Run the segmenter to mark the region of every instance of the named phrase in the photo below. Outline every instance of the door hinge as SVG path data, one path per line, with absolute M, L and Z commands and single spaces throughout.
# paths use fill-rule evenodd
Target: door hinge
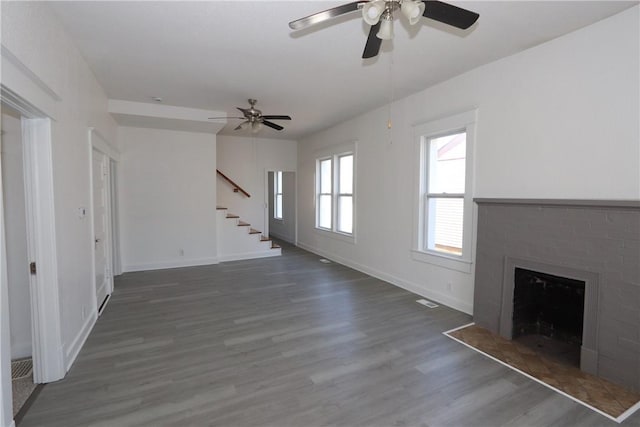
M 36 264 L 35 262 L 31 262 L 29 268 L 30 266 L 30 273 L 33 275 L 37 274 L 36 273 Z

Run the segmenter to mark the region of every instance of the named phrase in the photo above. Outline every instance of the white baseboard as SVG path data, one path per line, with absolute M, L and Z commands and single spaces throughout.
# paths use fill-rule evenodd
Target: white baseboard
M 254 252 L 231 254 L 220 255 L 218 258 L 220 262 L 236 261 L 241 260 L 279 256 L 281 255 L 281 251 L 274 249 L 269 249 L 268 251 Z
M 216 257 L 212 257 L 206 258 L 180 260 L 173 260 L 151 263 L 135 264 L 123 265 L 122 270 L 126 272 L 144 271 L 184 267 L 199 266 L 205 265 L 218 264 L 220 260 Z
M 89 335 L 97 319 L 97 312 L 92 312 L 90 316 L 88 316 L 85 322 L 80 330 L 70 345 L 66 348 L 64 352 L 65 356 L 65 372 L 68 372 L 79 353 L 81 349 Z
M 11 359 L 14 360 L 19 359 L 28 358 L 32 356 L 32 344 L 30 340 L 26 342 L 18 342 L 20 343 L 12 342 L 11 345 Z
M 410 292 L 471 315 L 473 314 L 473 305 L 466 302 L 442 293 L 427 289 L 419 285 L 373 268 L 333 254 L 316 248 L 306 244 L 298 242 L 297 246 L 303 249 L 344 265 L 404 289 Z

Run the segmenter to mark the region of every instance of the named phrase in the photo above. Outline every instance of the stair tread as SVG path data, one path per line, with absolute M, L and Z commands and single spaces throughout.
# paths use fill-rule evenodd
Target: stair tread
M 237 227 L 238 226 L 250 226 L 250 223 L 249 223 L 242 221 L 238 221 Z
M 276 243 L 274 243 L 272 242 L 271 248 L 274 249 L 281 248 L 281 246 Z
M 249 232 L 249 234 L 260 234 L 261 232 L 261 231 L 251 228 Z
M 224 210 L 228 209 L 226 207 L 218 206 L 215 208 L 218 210 Z
M 239 218 L 239 216 L 234 214 L 228 214 L 227 213 L 226 218 Z
M 271 239 L 263 235 L 262 237 L 261 235 L 260 241 L 270 241 Z

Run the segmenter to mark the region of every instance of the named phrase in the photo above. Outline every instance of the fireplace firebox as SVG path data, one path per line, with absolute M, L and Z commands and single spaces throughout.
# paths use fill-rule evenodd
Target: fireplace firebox
M 579 368 L 583 332 L 585 281 L 538 272 L 516 267 L 514 274 L 514 286 L 512 326 L 512 339 L 530 347 L 538 352 L 575 366 Z

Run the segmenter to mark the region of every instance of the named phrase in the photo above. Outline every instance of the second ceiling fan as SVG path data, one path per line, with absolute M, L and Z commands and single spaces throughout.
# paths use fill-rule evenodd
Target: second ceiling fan
M 462 29 L 467 29 L 477 21 L 479 14 L 444 2 L 429 0 L 360 0 L 322 11 L 294 21 L 289 23 L 289 27 L 294 30 L 300 30 L 336 17 L 345 14 L 361 10 L 365 22 L 371 26 L 362 57 L 364 59 L 377 56 L 381 46 L 382 40 L 388 40 L 393 38 L 393 13 L 398 10 L 408 19 L 410 24 L 414 25 L 419 21 L 421 16 L 428 18 Z
M 245 121 L 239 124 L 234 130 L 249 129 L 254 133 L 256 133 L 262 129 L 263 125 L 274 129 L 280 131 L 284 129 L 283 127 L 269 120 L 291 120 L 291 117 L 287 115 L 263 115 L 261 111 L 254 107 L 258 100 L 252 99 L 247 99 L 251 107 L 247 108 L 235 107 L 244 114 L 242 117 L 212 117 L 208 119 L 244 119 Z

